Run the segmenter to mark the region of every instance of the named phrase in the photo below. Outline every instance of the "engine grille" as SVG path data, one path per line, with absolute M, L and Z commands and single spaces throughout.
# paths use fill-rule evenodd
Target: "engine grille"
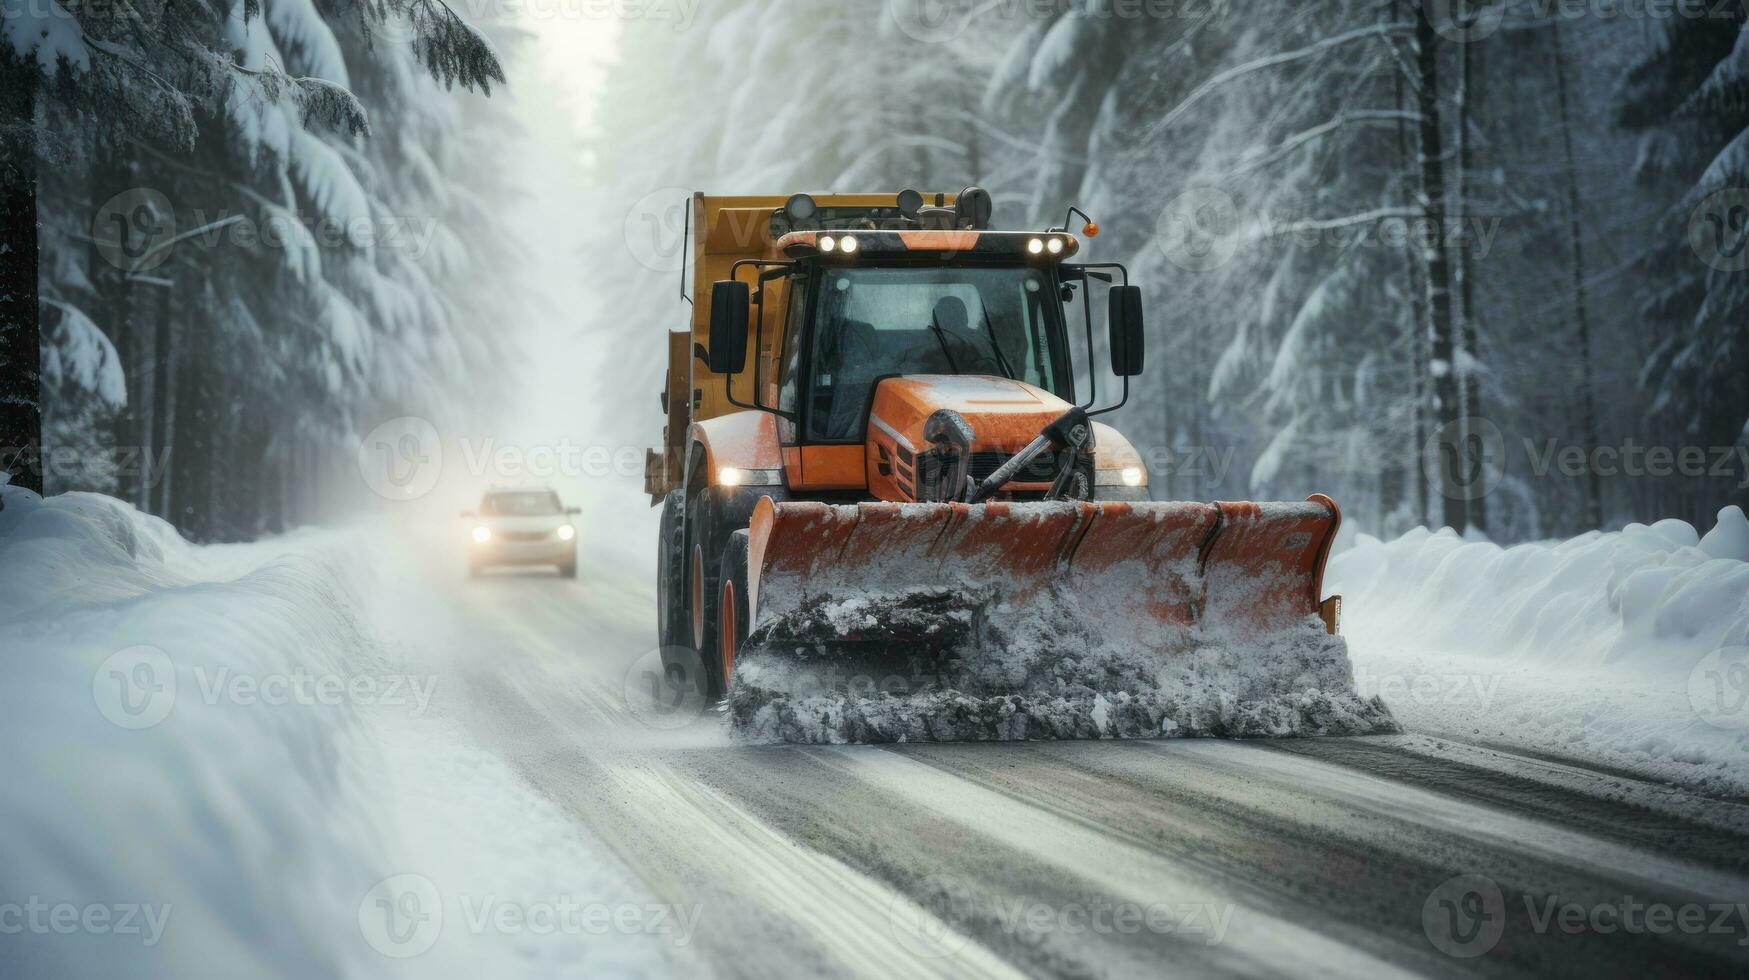
M 1058 471 L 1055 454 L 1047 452 L 1035 458 L 1015 476 L 1013 482 L 1024 483 L 1049 483 L 1055 480 Z M 990 451 L 972 453 L 970 465 L 970 475 L 974 481 L 982 481 L 1010 459 L 1012 454 Z
M 514 542 L 534 542 L 548 540 L 554 532 L 546 531 L 501 531 L 498 536 L 505 541 Z
M 1024 500 L 1042 500 L 1046 493 L 1043 489 L 1017 490 L 1016 484 L 1050 484 L 1055 481 L 1058 470 L 1055 454 L 1048 454 L 1037 458 L 1015 475 L 997 499 Z M 941 483 L 947 478 L 950 468 L 941 453 L 933 450 L 917 455 L 918 465 L 916 491 L 912 499 L 923 500 L 940 499 Z M 1092 455 L 1083 453 L 1074 464 L 1076 474 L 1068 489 L 1068 496 L 1080 499 L 1092 499 L 1093 476 Z M 969 469 L 970 478 L 975 483 L 983 481 L 1012 456 L 1008 453 L 988 451 L 972 453 Z

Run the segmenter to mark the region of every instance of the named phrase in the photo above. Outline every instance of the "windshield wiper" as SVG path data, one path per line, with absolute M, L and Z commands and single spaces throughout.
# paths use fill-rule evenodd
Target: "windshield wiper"
M 1008 363 L 998 344 L 988 312 L 988 308 L 984 307 L 981 312 L 991 348 L 1006 379 L 1016 380 L 1016 376 L 1012 368 Z
M 937 323 L 931 322 L 931 328 L 947 360 L 951 373 L 960 374 L 959 370 L 946 342 L 943 329 Z

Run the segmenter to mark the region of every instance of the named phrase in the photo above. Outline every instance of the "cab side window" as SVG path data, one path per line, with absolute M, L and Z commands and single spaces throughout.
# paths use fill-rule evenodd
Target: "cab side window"
M 785 322 L 783 345 L 779 368 L 779 384 L 778 409 L 792 414 L 798 411 L 799 389 L 802 374 L 800 361 L 808 298 L 808 276 L 799 274 L 791 279 L 788 290 L 788 307 Z

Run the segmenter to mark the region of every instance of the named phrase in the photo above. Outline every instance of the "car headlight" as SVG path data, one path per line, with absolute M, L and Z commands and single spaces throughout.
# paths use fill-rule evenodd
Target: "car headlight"
M 575 536 L 575 528 L 568 524 L 559 526 L 557 532 L 558 538 L 562 541 L 571 541 Z
M 474 542 L 483 544 L 489 542 L 492 536 L 490 529 L 485 526 L 476 526 L 471 533 L 472 538 Z
M 1139 467 L 1123 467 L 1121 474 L 1121 478 L 1124 485 L 1130 487 L 1138 487 L 1143 485 L 1145 477 L 1144 471 Z

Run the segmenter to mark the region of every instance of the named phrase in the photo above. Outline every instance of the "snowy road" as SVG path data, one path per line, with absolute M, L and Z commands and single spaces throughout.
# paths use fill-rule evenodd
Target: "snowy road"
M 824 969 L 862 975 L 1465 975 L 1470 974 L 1719 975 L 1749 966 L 1749 804 L 1693 800 L 1625 777 L 1409 735 L 1346 740 L 1093 742 L 831 747 L 750 747 L 727 742 L 713 717 L 675 731 L 650 728 L 627 703 L 627 669 L 652 646 L 648 592 L 608 580 L 495 575 L 474 583 L 436 570 L 430 586 L 457 617 L 459 712 L 480 742 L 578 823 L 578 833 L 605 845 L 653 898 L 699 913 L 685 954 L 727 976 L 813 975 Z

